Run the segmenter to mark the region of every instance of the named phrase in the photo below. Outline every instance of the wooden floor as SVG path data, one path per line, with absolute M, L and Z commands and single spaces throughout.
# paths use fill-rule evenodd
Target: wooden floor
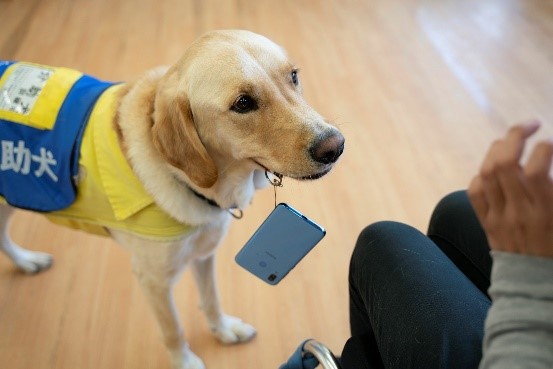
M 173 63 L 192 40 L 207 30 L 222 28 L 245 28 L 266 35 L 284 46 L 299 66 L 307 101 L 340 127 L 346 137 L 346 151 L 335 171 L 314 183 L 300 183 L 285 179 L 277 201 L 287 201 L 326 227 L 327 236 L 278 287 L 269 287 L 240 269 L 233 260 L 236 253 L 275 204 L 271 188 L 258 194 L 242 221 L 235 221 L 219 253 L 218 266 L 222 299 L 227 312 L 238 315 L 258 328 L 258 335 L 252 343 L 232 347 L 220 346 L 210 334 L 198 306 L 198 299 L 189 273 L 185 273 L 175 292 L 191 347 L 211 369 L 249 368 L 276 369 L 304 338 L 317 337 L 339 354 L 349 334 L 347 276 L 349 257 L 360 229 L 374 221 L 390 219 L 408 223 L 424 231 L 434 204 L 446 193 L 465 187 L 478 167 L 488 144 L 515 122 L 536 117 L 545 123 L 539 137 L 553 137 L 553 3 L 548 0 L 327 0 L 323 1 L 167 0 L 0 0 L 0 58 L 72 67 L 108 80 L 129 80 L 156 65 Z M 30 277 L 18 271 L 0 254 L 0 367 L 8 369 L 169 368 L 169 363 L 156 326 L 130 270 L 128 254 L 109 240 L 61 229 L 38 216 L 21 212 L 16 215 L 12 235 L 20 244 L 54 254 L 56 266 L 44 273 Z

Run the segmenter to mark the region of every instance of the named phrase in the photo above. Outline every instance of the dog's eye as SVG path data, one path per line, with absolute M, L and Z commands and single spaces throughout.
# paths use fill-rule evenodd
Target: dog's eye
M 258 108 L 257 103 L 251 96 L 247 95 L 242 95 L 238 97 L 238 98 L 234 103 L 230 109 L 234 111 L 243 114 L 255 110 Z
M 298 70 L 293 70 L 291 73 L 291 77 L 293 84 L 297 86 L 299 83 Z

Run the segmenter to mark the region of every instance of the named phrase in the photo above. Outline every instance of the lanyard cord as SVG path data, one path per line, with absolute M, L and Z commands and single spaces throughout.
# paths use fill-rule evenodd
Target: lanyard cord
M 270 173 L 275 177 L 270 178 L 269 176 L 269 172 L 265 170 L 265 175 L 270 184 L 273 186 L 274 190 L 274 195 L 275 209 L 277 206 L 277 190 L 276 192 L 277 187 L 283 187 L 282 181 L 283 177 L 283 175 L 278 173 Z

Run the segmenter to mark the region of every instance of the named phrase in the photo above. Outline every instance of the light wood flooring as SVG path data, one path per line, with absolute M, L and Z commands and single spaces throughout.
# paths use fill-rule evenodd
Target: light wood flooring
M 221 345 L 211 336 L 198 305 L 197 295 L 189 272 L 184 274 L 176 289 L 177 302 L 190 344 L 210 369 L 277 368 L 304 338 L 315 337 L 339 354 L 349 333 L 347 275 L 349 258 L 360 230 L 369 223 L 384 219 L 406 222 L 424 231 L 434 204 L 448 192 L 466 187 L 478 167 L 489 143 L 518 121 L 537 117 L 545 123 L 538 137 L 553 136 L 553 2 L 546 0 L 324 0 L 254 0 L 154 0 L 0 0 L 0 59 L 13 59 L 74 68 L 108 80 L 131 80 L 153 66 L 174 63 L 192 40 L 209 29 L 244 28 L 266 35 L 285 47 L 299 67 L 306 99 L 345 133 L 346 151 L 333 173 L 313 183 L 300 183 L 287 179 L 277 193 L 278 201 L 288 202 L 327 228 L 327 236 L 277 288 L 262 283 L 235 265 L 234 256 L 275 204 L 271 188 L 259 193 L 241 221 L 234 221 L 217 259 L 222 302 L 227 312 L 239 316 L 257 327 L 259 335 L 251 343 L 230 347 Z M 0 254 L 0 367 L 7 369 L 127 369 L 169 368 L 169 363 L 158 329 L 131 271 L 128 254 L 111 241 L 57 227 L 37 215 L 19 212 L 13 222 L 12 237 L 26 247 L 54 254 L 54 268 L 33 277 L 20 273 Z

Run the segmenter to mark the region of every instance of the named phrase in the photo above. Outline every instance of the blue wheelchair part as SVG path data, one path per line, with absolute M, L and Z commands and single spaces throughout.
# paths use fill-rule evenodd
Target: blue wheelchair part
M 301 343 L 296 350 L 285 364 L 281 365 L 279 369 L 314 369 L 320 365 L 321 365 L 323 369 L 342 369 L 338 361 L 331 351 L 323 344 L 313 339 L 309 339 Z

